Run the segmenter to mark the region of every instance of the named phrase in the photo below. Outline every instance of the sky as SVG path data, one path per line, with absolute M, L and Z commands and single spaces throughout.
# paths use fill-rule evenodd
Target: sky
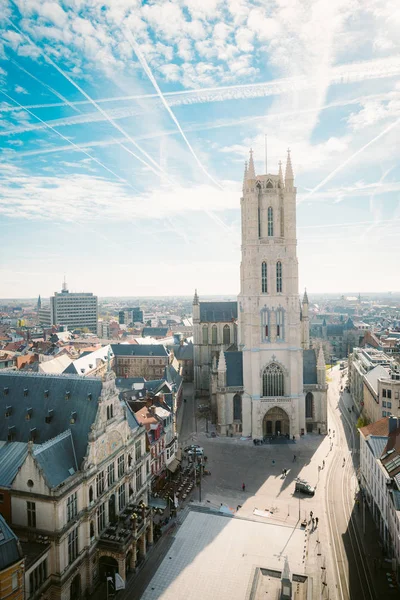
M 38 0 L 0 0 L 0 298 L 48 296 L 60 288 L 65 273 L 70 291 L 90 291 L 101 296 L 190 295 L 197 287 L 199 295 L 239 293 L 240 201 L 244 163 L 253 147 L 257 174 L 265 173 L 265 134 L 268 138 L 268 172 L 276 173 L 290 146 L 296 189 L 300 288 L 313 292 L 399 291 L 400 215 L 400 177 L 399 154 L 400 124 L 400 3 L 396 0 L 77 0 L 55 2 Z

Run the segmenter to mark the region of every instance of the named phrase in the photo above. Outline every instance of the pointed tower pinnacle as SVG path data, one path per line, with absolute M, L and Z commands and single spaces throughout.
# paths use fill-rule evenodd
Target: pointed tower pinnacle
M 195 292 L 193 300 L 193 305 L 198 305 L 199 303 L 199 299 L 197 293 L 197 289 L 195 289 Z
M 256 178 L 254 164 L 253 155 L 253 151 L 254 150 L 250 149 L 250 156 L 247 174 L 247 179 L 250 180 L 255 180 Z
M 309 302 L 307 292 L 305 287 L 305 289 L 302 303 L 305 304 L 309 304 Z
M 288 149 L 287 162 L 286 161 L 285 180 L 285 187 L 292 187 L 293 185 L 294 178 L 292 166 L 290 153 L 290 149 Z
M 284 183 L 283 179 L 282 166 L 282 161 L 279 161 L 279 170 L 278 174 L 279 178 L 279 182 L 281 186 L 282 188 Z
M 320 369 L 324 369 L 325 371 L 325 364 L 326 366 L 324 355 L 322 344 L 320 344 L 319 353 L 318 351 L 317 368 Z
M 247 180 L 248 174 L 248 165 L 246 160 L 245 162 L 244 176 L 243 181 L 243 188 L 244 190 L 245 186 Z
M 227 368 L 226 366 L 226 362 L 225 358 L 224 351 L 221 349 L 219 357 L 218 366 L 218 372 L 226 372 Z

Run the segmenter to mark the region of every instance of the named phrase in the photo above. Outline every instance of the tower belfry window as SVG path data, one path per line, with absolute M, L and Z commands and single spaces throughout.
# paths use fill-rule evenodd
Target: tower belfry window
M 230 329 L 229 325 L 225 325 L 223 329 L 223 344 L 226 345 L 230 344 Z
M 282 264 L 279 260 L 276 264 L 276 289 L 277 293 L 281 293 L 282 291 Z
M 274 235 L 273 228 L 274 230 L 273 223 L 273 209 L 274 208 L 270 207 L 268 209 L 268 237 L 272 237 Z
M 267 271 L 267 263 L 265 262 L 263 262 L 261 267 L 261 271 L 262 293 L 267 293 L 268 291 Z
M 276 328 L 277 328 L 276 333 L 277 340 L 281 340 L 280 341 L 284 340 L 284 310 L 282 309 L 278 309 L 276 313 L 276 323 L 277 321 Z

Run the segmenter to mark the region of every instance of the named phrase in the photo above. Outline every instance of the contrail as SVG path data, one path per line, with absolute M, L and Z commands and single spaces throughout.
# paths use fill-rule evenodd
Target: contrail
M 133 48 L 140 63 L 147 75 L 156 91 L 159 98 L 173 121 L 177 127 L 189 150 L 198 165 L 203 172 L 215 185 L 221 189 L 223 189 L 219 182 L 216 181 L 208 172 L 201 162 L 190 143 L 181 127 L 179 122 L 175 115 L 166 101 L 149 66 L 138 45 L 129 30 L 125 28 L 123 31 L 125 36 Z
M 70 140 L 55 129 L 50 125 L 46 123 L 32 112 L 21 105 L 14 99 L 5 92 L 0 89 L 0 93 L 1 93 L 11 101 L 27 112 L 33 117 L 41 122 L 49 129 L 78 150 L 82 152 L 92 160 L 105 169 L 114 176 L 121 181 L 126 184 L 136 192 L 138 193 L 138 190 L 127 181 L 121 177 L 97 159 L 82 148 L 79 148 L 74 142 Z
M 50 64 L 74 86 L 106 119 L 111 124 L 129 141 L 156 167 L 157 171 L 149 164 L 123 145 L 122 147 L 158 175 L 161 173 L 165 176 L 167 175 L 153 158 L 136 143 L 134 139 L 121 128 L 79 85 L 73 81 L 71 77 L 64 72 L 55 62 L 24 33 L 6 16 L 6 19 L 16 30 L 21 35 L 42 54 L 46 61 Z
M 398 126 L 400 122 L 400 118 L 394 122 L 383 130 L 375 137 L 359 149 L 348 158 L 336 168 L 315 187 L 300 201 L 304 201 L 309 198 L 322 187 L 328 182 L 339 172 L 351 162 L 355 158 L 370 146 L 397 126 Z
M 237 99 L 262 97 L 281 94 L 290 91 L 312 88 L 314 81 L 312 77 L 299 77 L 283 78 L 272 81 L 249 84 L 203 88 L 201 89 L 164 92 L 164 97 L 168 99 L 169 106 L 176 106 L 184 104 L 215 102 Z M 332 68 L 330 72 L 329 84 L 344 84 L 373 79 L 385 78 L 395 76 L 400 73 L 400 57 L 390 57 L 388 58 L 347 64 Z M 96 100 L 96 104 L 115 102 L 159 98 L 158 94 L 139 94 L 141 95 L 124 96 L 104 98 Z M 46 108 L 62 106 L 62 102 L 49 104 L 31 105 L 27 108 Z M 90 101 L 75 101 L 70 104 L 79 105 L 90 104 Z M 2 107 L 0 110 L 5 111 L 13 110 L 12 107 Z

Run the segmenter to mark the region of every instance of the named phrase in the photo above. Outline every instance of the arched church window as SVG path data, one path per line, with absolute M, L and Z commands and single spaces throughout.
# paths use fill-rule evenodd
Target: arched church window
M 282 291 L 282 264 L 279 260 L 276 264 L 276 289 L 278 293 L 281 293 Z
M 240 394 L 235 394 L 233 398 L 233 420 L 237 421 L 241 421 L 242 419 L 242 398 Z
M 279 396 L 277 397 L 284 396 L 284 376 L 283 372 L 281 368 L 278 364 L 274 363 L 270 363 L 264 370 L 263 375 L 263 397 Z
M 265 262 L 263 262 L 261 268 L 261 273 L 262 289 L 262 293 L 267 293 L 268 291 L 267 272 L 267 263 Z
M 217 327 L 218 326 L 214 325 L 212 327 L 212 344 L 214 344 L 214 345 L 218 343 Z
M 223 329 L 223 344 L 225 345 L 230 344 L 230 329 L 229 325 L 225 325 Z
M 91 485 L 89 488 L 89 504 L 92 503 L 93 499 L 93 488 Z
M 202 332 L 203 344 L 208 344 L 208 328 L 205 324 L 202 329 Z
M 268 310 L 264 308 L 261 312 L 261 323 L 262 333 L 261 338 L 262 342 L 268 342 L 269 340 L 269 332 L 270 334 L 269 328 L 270 314 Z
M 312 418 L 313 416 L 313 394 L 310 392 L 308 392 L 306 396 L 305 402 L 306 404 L 306 418 Z
M 266 187 L 267 188 L 273 188 L 273 184 L 271 180 L 268 180 Z
M 284 310 L 282 309 L 278 309 L 276 313 L 277 329 L 276 333 L 277 339 L 281 341 L 284 340 Z
M 274 229 L 273 224 L 273 209 L 274 208 L 270 207 L 268 209 L 268 236 L 270 237 L 274 235 L 273 230 Z

